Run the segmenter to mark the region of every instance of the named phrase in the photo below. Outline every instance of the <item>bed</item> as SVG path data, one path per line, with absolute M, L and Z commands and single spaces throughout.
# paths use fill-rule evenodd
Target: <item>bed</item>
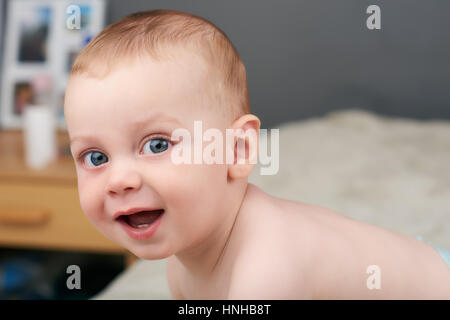
M 278 175 L 260 176 L 257 166 L 248 180 L 267 192 L 279 197 L 316 204 L 332 209 L 350 217 L 412 236 L 419 235 L 441 247 L 450 249 L 450 121 L 437 120 L 425 121 L 381 116 L 367 111 L 355 109 L 330 113 L 325 116 L 287 123 L 280 126 L 280 163 Z M 165 275 L 165 260 L 157 261 L 139 260 L 121 274 L 93 299 L 171 299 Z

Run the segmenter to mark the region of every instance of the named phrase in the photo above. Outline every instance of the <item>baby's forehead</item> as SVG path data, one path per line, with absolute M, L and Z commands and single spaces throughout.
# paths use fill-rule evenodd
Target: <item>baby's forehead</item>
M 149 93 L 155 88 L 169 95 L 184 94 L 190 91 L 191 94 L 207 94 L 207 91 L 215 81 L 209 67 L 202 58 L 192 54 L 178 52 L 172 55 L 156 60 L 155 58 L 146 56 L 127 59 L 112 68 L 105 78 L 97 78 L 105 84 L 120 83 L 123 88 L 130 88 L 143 89 Z
M 204 59 L 187 51 L 175 51 L 161 59 L 145 56 L 122 60 L 121 64 L 115 65 L 105 77 L 101 78 L 84 74 L 71 77 L 66 95 L 67 101 L 64 105 L 65 110 L 70 107 L 70 113 L 78 113 L 77 108 L 85 109 L 86 114 L 90 113 L 92 109 L 99 104 L 122 108 L 133 105 L 129 112 L 138 113 L 150 108 L 155 111 L 170 113 L 180 118 L 188 117 L 195 114 L 199 121 L 203 115 L 229 119 L 230 117 L 221 106 L 221 101 L 216 90 L 220 90 L 220 86 L 213 86 L 217 83 L 212 79 Z
M 81 88 L 85 91 L 87 86 L 103 87 L 112 86 L 116 86 L 123 89 L 123 90 L 133 88 L 139 89 L 144 88 L 149 91 L 153 88 L 158 88 L 162 90 L 166 88 L 173 94 L 180 92 L 193 87 L 204 89 L 211 84 L 211 75 L 204 60 L 195 55 L 178 52 L 176 54 L 168 56 L 163 59 L 156 59 L 150 56 L 146 56 L 126 57 L 115 64 L 110 66 L 107 73 L 96 72 L 102 67 L 97 68 L 79 75 L 78 74 L 70 77 L 68 89 L 76 89 Z M 196 89 L 195 93 L 203 90 Z
M 171 74 L 176 74 L 177 78 L 184 78 L 191 82 L 195 80 L 204 80 L 217 72 L 214 72 L 215 67 L 205 59 L 205 57 L 197 52 L 180 46 L 172 46 L 150 54 L 145 52 L 138 53 L 134 53 L 117 60 L 116 62 L 110 65 L 110 69 L 107 74 L 111 74 L 121 68 L 126 68 L 132 65 L 136 66 L 137 70 L 141 70 L 150 75 L 156 72 L 163 71 L 159 74 L 162 80 L 166 77 L 170 78 Z
M 73 77 L 69 82 L 66 93 L 64 106 L 65 112 L 68 116 L 81 113 L 88 115 L 96 113 L 101 110 L 105 113 L 109 113 L 117 109 L 126 109 L 132 113 L 143 112 L 150 109 L 156 113 L 161 112 L 176 114 L 183 117 L 196 111 L 197 117 L 207 110 L 213 107 L 212 95 L 207 81 L 199 75 L 195 75 L 187 70 L 182 71 L 181 68 L 165 67 L 160 65 L 156 68 L 138 62 L 131 66 L 119 68 L 104 78 L 99 79 L 83 75 Z

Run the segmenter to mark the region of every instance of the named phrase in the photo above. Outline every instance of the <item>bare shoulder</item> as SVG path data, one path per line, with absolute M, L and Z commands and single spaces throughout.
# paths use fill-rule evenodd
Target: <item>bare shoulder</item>
M 232 282 L 230 293 L 238 297 L 251 295 L 266 298 L 268 288 L 276 288 L 270 294 L 275 300 L 277 295 L 284 298 L 366 299 L 449 298 L 450 271 L 436 250 L 414 238 L 353 219 L 327 208 L 315 205 L 280 199 L 266 195 L 260 190 L 254 189 L 254 196 L 259 199 L 248 215 L 247 234 L 244 257 L 237 260 L 238 270 Z M 381 287 L 374 289 L 368 287 L 369 272 L 374 265 L 381 270 Z
M 311 275 L 315 282 L 314 297 L 319 298 L 394 299 L 450 299 L 450 270 L 437 251 L 428 245 L 412 237 L 347 217 L 330 209 L 318 206 L 308 205 L 307 208 L 311 230 L 315 230 L 310 233 L 316 255 L 312 255 L 311 261 L 315 266 Z M 370 285 L 371 276 L 375 274 L 373 270 L 379 270 L 379 286 Z
M 307 299 L 311 298 L 306 261 L 309 254 L 307 247 L 298 245 L 302 240 L 306 240 L 307 236 L 304 232 L 307 228 L 294 213 L 297 208 L 291 207 L 289 203 L 266 194 L 258 188 L 252 186 L 252 197 L 254 197 L 254 204 L 245 208 L 244 217 L 240 217 L 239 232 L 239 241 L 237 241 L 235 259 L 228 292 L 228 299 Z

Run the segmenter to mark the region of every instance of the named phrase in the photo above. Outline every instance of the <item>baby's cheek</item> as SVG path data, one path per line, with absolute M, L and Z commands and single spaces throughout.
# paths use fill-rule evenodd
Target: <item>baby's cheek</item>
M 171 171 L 171 179 L 178 177 L 177 183 L 172 185 L 166 192 L 167 198 L 170 198 L 169 204 L 179 212 L 178 217 L 179 221 L 184 226 L 193 225 L 197 231 L 202 228 L 204 224 L 209 224 L 213 214 L 217 211 L 217 207 L 221 206 L 220 199 L 223 197 L 225 176 L 224 178 L 222 170 L 216 167 L 211 166 L 205 168 L 199 165 L 186 165 L 179 174 L 175 176 L 173 171 Z
M 101 199 L 94 189 L 91 184 L 83 183 L 83 181 L 80 181 L 78 186 L 80 201 L 80 203 L 82 210 L 89 220 L 95 224 L 95 221 L 98 220 L 99 214 L 101 207 Z

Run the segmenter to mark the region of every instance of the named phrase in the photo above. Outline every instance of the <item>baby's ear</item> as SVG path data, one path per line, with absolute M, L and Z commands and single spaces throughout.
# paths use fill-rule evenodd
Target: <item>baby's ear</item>
M 249 175 L 257 161 L 258 157 L 259 143 L 259 136 L 260 122 L 259 118 L 252 114 L 245 114 L 233 122 L 231 129 L 227 129 L 227 153 L 228 175 L 230 178 L 235 179 L 245 178 Z

